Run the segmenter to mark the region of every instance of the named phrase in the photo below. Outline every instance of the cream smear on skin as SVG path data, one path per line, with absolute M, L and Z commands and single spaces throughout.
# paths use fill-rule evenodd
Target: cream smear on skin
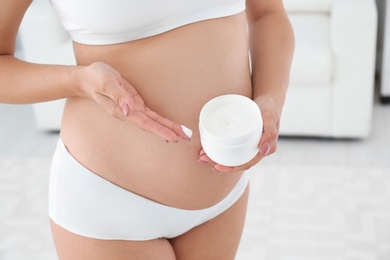
M 188 128 L 183 125 L 181 125 L 183 131 L 189 138 L 190 140 L 191 138 L 193 133 L 191 129 Z

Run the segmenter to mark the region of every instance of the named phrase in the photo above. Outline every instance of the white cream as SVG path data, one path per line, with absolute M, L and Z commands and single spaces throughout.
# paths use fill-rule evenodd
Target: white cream
M 193 133 L 191 129 L 188 128 L 183 125 L 181 125 L 183 131 L 186 135 L 187 136 L 191 139 Z
M 263 125 L 260 110 L 256 103 L 250 99 L 246 97 L 238 95 L 223 95 L 210 100 L 202 109 L 199 122 L 199 128 L 202 146 L 207 155 L 214 161 L 220 164 L 228 166 L 235 166 L 244 164 L 252 159 L 258 152 L 258 144 L 260 140 Z
M 246 134 L 251 131 L 257 127 L 259 114 L 258 115 L 257 111 L 241 103 L 235 102 L 233 99 L 229 102 L 218 106 L 204 116 L 204 124 L 205 130 L 209 132 L 213 135 L 222 137 L 231 138 L 238 137 Z

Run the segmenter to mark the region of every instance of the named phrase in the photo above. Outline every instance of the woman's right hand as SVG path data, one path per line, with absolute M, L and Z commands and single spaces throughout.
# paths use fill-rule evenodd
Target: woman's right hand
M 82 69 L 82 73 L 78 73 L 79 91 L 78 95 L 90 98 L 96 102 L 111 116 L 134 124 L 143 130 L 151 132 L 159 136 L 168 142 L 177 142 L 179 137 L 186 140 L 191 140 L 191 136 L 187 136 L 181 125 L 159 115 L 146 106 L 145 102 L 134 87 L 128 81 L 121 77 L 120 73 L 106 63 L 96 62 Z

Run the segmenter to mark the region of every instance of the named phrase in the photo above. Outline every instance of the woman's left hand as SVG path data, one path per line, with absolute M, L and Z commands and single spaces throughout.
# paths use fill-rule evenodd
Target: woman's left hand
M 275 101 L 270 97 L 266 96 L 262 96 L 255 99 L 254 101 L 259 105 L 262 116 L 263 122 L 263 131 L 262 136 L 258 145 L 259 151 L 257 155 L 250 161 L 245 164 L 238 166 L 226 166 L 218 164 L 211 160 L 206 154 L 202 148 L 199 154 L 199 162 L 204 163 L 209 163 L 215 171 L 227 173 L 228 172 L 233 172 L 247 170 L 258 163 L 265 157 L 276 152 L 277 148 L 277 143 L 279 132 L 281 109 L 276 105 Z

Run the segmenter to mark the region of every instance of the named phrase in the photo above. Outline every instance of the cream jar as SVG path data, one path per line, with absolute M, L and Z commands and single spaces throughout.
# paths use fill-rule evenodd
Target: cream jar
M 255 157 L 259 150 L 258 146 L 261 136 L 263 127 L 263 123 L 259 107 L 254 101 L 244 96 L 233 94 L 229 94 L 216 97 L 205 104 L 200 113 L 199 124 L 199 129 L 201 142 L 203 149 L 210 159 L 219 164 L 227 166 L 238 166 L 246 163 Z

